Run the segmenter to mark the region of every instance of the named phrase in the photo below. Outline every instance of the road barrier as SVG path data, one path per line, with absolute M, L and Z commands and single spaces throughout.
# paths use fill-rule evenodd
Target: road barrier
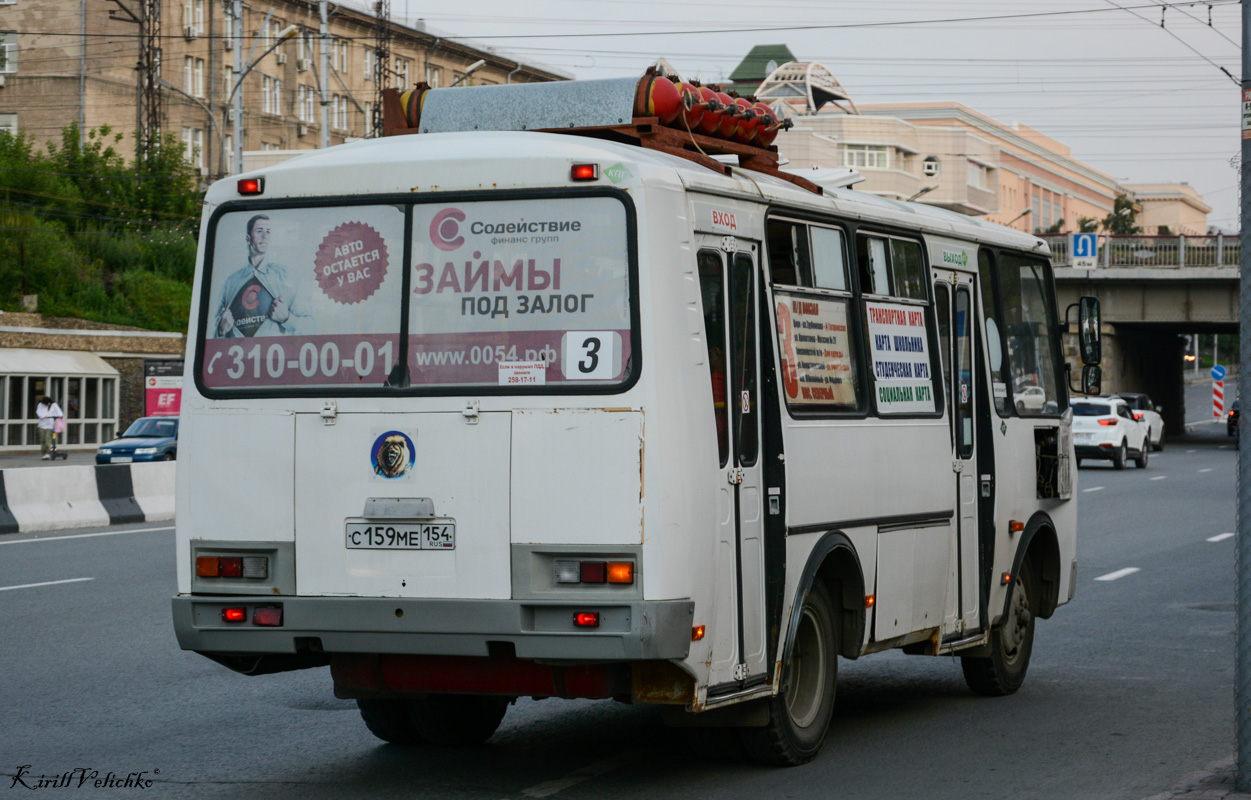
M 176 462 L 156 462 L 149 464 L 138 464 L 17 468 L 0 470 L 0 534 L 142 522 L 165 521 L 174 519 L 174 481 Z

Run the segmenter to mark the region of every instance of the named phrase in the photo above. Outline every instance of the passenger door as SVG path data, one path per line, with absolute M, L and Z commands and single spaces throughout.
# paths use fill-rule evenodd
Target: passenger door
M 697 256 L 717 433 L 717 458 L 708 468 L 716 470 L 718 538 L 716 620 L 709 693 L 730 691 L 763 682 L 767 676 L 764 558 L 764 509 L 762 485 L 758 306 L 760 283 L 757 267 L 758 245 L 732 237 L 702 236 Z
M 974 358 L 973 276 L 960 273 L 936 271 L 939 279 L 935 286 L 935 300 L 938 313 L 946 395 L 952 434 L 952 451 L 956 505 L 956 532 L 957 632 L 976 630 L 979 626 L 978 559 L 978 507 L 981 482 L 991 478 L 979 475 L 975 444 L 976 414 L 987 412 L 978 408 L 978 394 L 975 390 L 978 376 Z

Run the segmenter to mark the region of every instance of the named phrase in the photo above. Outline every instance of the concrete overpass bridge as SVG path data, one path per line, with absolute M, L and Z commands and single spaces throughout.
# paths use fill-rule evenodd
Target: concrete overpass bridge
M 1045 236 L 1051 248 L 1060 312 L 1084 294 L 1100 298 L 1103 323 L 1103 383 L 1105 391 L 1147 392 L 1162 409 L 1168 435 L 1182 432 L 1184 424 L 1185 334 L 1237 333 L 1239 324 L 1239 294 L 1240 250 L 1237 236 L 1188 237 L 1178 236 L 1100 236 L 1099 266 L 1091 269 L 1070 268 L 1066 235 Z M 1077 365 L 1075 334 L 1066 345 L 1069 361 Z

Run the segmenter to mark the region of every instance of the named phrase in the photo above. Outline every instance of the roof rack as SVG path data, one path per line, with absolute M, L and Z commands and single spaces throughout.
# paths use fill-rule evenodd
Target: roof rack
M 764 103 L 718 91 L 718 87 L 683 82 L 650 69 L 640 78 L 519 84 L 435 90 L 423 82 L 403 93 L 394 88 L 383 91 L 383 134 L 389 136 L 444 132 L 493 131 L 528 131 L 561 133 L 621 142 L 681 157 L 727 176 L 740 169 L 773 176 L 819 195 L 824 190 L 814 182 L 778 167 L 779 156 L 773 138 L 790 124 Z M 737 166 L 718 161 L 714 156 L 736 157 Z

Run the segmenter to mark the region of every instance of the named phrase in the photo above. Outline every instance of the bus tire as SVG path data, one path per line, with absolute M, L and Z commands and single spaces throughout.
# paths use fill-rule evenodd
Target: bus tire
M 400 699 L 357 699 L 357 704 L 362 718 L 368 730 L 381 740 L 398 745 L 414 745 L 423 743 L 423 739 L 416 729 L 410 714 L 408 701 Z
M 1022 684 L 1028 669 L 1035 627 L 1034 611 L 1037 607 L 1037 594 L 1035 590 L 1035 577 L 1029 557 L 1024 560 L 1014 583 L 1006 617 L 990 635 L 990 656 L 966 656 L 961 658 L 962 669 L 967 685 L 976 694 L 984 696 L 1004 696 L 1016 692 Z
M 480 695 L 432 695 L 409 701 L 410 716 L 415 729 L 420 737 L 428 743 L 447 746 L 470 746 L 483 743 L 492 736 L 499 726 L 512 699 L 504 696 Z
M 790 657 L 790 673 L 788 683 L 779 694 L 768 701 L 770 722 L 765 728 L 742 728 L 739 733 L 750 756 L 759 763 L 780 766 L 791 766 L 806 763 L 814 757 L 822 745 L 832 715 L 837 677 L 838 632 L 836 610 L 823 581 L 816 579 L 804 599 Z

